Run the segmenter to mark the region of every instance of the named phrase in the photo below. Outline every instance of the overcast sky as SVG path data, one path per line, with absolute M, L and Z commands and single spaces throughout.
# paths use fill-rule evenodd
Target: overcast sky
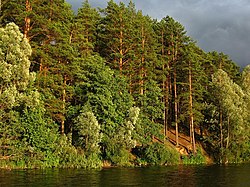
M 223 52 L 229 55 L 232 60 L 242 67 L 250 64 L 250 0 L 134 0 L 137 10 L 142 10 L 145 15 L 149 15 L 150 17 L 160 19 L 168 15 L 172 17 L 183 25 L 187 31 L 187 34 L 197 41 L 199 46 L 206 51 L 214 51 Z M 104 8 L 107 4 L 107 0 L 88 0 L 93 7 L 100 7 Z M 83 0 L 65 0 L 70 3 L 75 10 L 82 4 Z M 121 1 L 127 4 L 130 0 L 115 0 L 116 3 Z

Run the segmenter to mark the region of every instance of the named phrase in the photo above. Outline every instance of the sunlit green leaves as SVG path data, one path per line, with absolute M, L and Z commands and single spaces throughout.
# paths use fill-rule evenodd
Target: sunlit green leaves
M 77 134 L 76 141 L 76 146 L 80 146 L 86 153 L 86 155 L 92 154 L 96 154 L 100 153 L 100 148 L 99 144 L 101 141 L 101 136 L 102 138 L 101 131 L 101 127 L 97 120 L 92 112 L 88 111 L 81 111 L 79 115 L 74 119 L 74 130 Z

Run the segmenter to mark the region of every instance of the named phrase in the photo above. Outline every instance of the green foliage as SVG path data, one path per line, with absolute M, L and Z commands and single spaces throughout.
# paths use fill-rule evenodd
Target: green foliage
M 112 147 L 107 147 L 106 153 L 107 151 L 106 157 L 113 165 L 120 166 L 132 166 L 132 163 L 133 159 L 132 155 L 129 150 L 128 151 L 125 147 L 116 146 Z M 112 145 L 111 143 L 110 145 Z
M 100 149 L 99 144 L 101 141 L 101 131 L 100 133 L 101 128 L 93 113 L 88 111 L 81 111 L 74 121 L 74 125 L 73 129 L 74 131 L 77 135 L 75 142 L 76 147 L 77 146 L 80 146 L 84 151 L 86 155 L 96 154 L 100 153 Z
M 0 43 L 1 47 L 0 52 L 0 72 L 0 114 L 1 118 L 0 125 L 1 136 L 0 137 L 0 146 L 7 147 L 0 153 L 5 156 L 9 156 L 14 159 L 20 159 L 27 148 L 25 143 L 23 145 L 22 138 L 22 134 L 24 127 L 22 119 L 25 108 L 33 109 L 39 105 L 39 95 L 37 91 L 32 87 L 32 83 L 34 80 L 34 74 L 29 72 L 30 64 L 29 57 L 31 54 L 31 48 L 27 40 L 23 36 L 20 32 L 18 27 L 13 23 L 11 23 L 0 29 Z
M 75 62 L 78 67 L 78 71 L 75 77 L 76 82 L 75 85 L 75 101 L 73 101 L 79 105 L 74 106 L 76 109 L 81 107 L 88 107 L 92 111 L 100 125 L 103 136 L 101 143 L 102 148 L 105 159 L 111 159 L 111 155 L 116 155 L 116 149 L 119 149 L 124 146 L 127 148 L 131 147 L 134 141 L 130 136 L 134 133 L 133 131 L 138 114 L 138 109 L 131 110 L 127 119 L 126 116 L 132 104 L 132 100 L 131 96 L 127 93 L 126 89 L 126 85 L 123 79 L 119 77 L 104 64 L 102 59 L 98 56 L 93 56 L 80 59 Z
M 221 118 L 220 124 L 222 129 L 221 130 L 222 136 L 223 134 L 224 139 L 221 139 L 222 145 L 220 145 L 221 151 L 221 155 L 223 162 L 227 162 L 226 160 L 228 159 L 224 152 L 225 150 L 229 156 L 230 155 L 230 151 L 234 152 L 235 156 L 240 154 L 236 152 L 241 152 L 245 150 L 239 148 L 248 141 L 248 134 L 244 133 L 247 132 L 249 132 L 249 128 L 245 125 L 246 123 L 248 113 L 246 113 L 245 106 L 246 102 L 244 102 L 245 94 L 243 90 L 236 84 L 230 79 L 226 72 L 220 69 L 213 75 L 213 82 L 215 86 L 217 92 L 215 93 L 220 93 L 217 97 L 219 105 L 221 112 L 220 114 Z M 236 143 L 239 147 L 237 148 Z M 243 129 L 246 131 L 244 132 Z
M 206 164 L 206 159 L 204 155 L 203 156 L 202 152 L 200 148 L 196 151 L 198 152 L 194 155 L 195 154 L 192 154 L 188 156 L 184 156 L 182 160 L 182 163 L 185 164 L 192 164 L 190 165 L 199 164 L 197 165 L 202 164 Z
M 2 150 L 1 148 L 1 155 L 9 158 L 8 162 L 2 163 L 3 167 L 35 168 L 72 166 L 87 167 L 85 155 L 77 153 L 76 149 L 59 137 L 55 123 L 47 116 L 39 94 L 32 86 L 32 82 L 34 78 L 33 74 L 29 72 L 30 62 L 28 58 L 31 52 L 30 47 L 26 39 L 25 40 L 15 24 L 8 24 L 5 29 L 0 29 L 1 43 L 1 64 L 5 67 L 1 68 L 5 73 L 5 77 L 1 77 L 1 90 L 0 97 L 5 99 L 1 99 L 1 122 L 1 135 L 0 140 L 1 146 L 6 147 Z M 12 94 L 6 94 L 7 90 L 12 90 Z M 66 157 L 70 157 L 70 159 L 64 158 L 62 155 Z M 6 99 L 7 95 L 11 99 Z
M 22 140 L 23 141 L 27 143 L 32 149 L 37 150 L 35 149 L 40 150 L 44 152 L 55 149 L 55 144 L 58 137 L 56 135 L 57 130 L 56 127 L 55 123 L 50 119 L 46 119 L 44 115 L 44 109 L 38 106 L 36 109 L 32 109 L 28 110 L 26 109 L 22 112 L 24 112 L 21 116 L 21 120 L 20 120 L 22 128 L 21 136 Z
M 24 92 L 27 88 L 30 82 L 34 81 L 34 74 L 29 72 L 30 63 L 29 58 L 31 54 L 31 48 L 27 40 L 23 36 L 20 32 L 18 27 L 14 23 L 10 23 L 4 28 L 0 28 L 0 95 L 1 109 L 10 109 L 19 105 L 26 96 Z
M 128 71 L 131 64 L 134 51 L 134 46 L 137 44 L 132 42 L 135 38 L 135 32 L 137 31 L 134 27 L 133 22 L 134 12 L 129 9 L 125 4 L 121 2 L 117 4 L 112 0 L 110 0 L 106 8 L 101 11 L 105 15 L 101 21 L 101 23 L 99 26 L 99 33 L 98 35 L 99 39 L 100 53 L 108 62 L 108 64 L 111 68 L 116 69 L 122 72 L 127 70 Z M 110 38 L 114 38 L 111 41 Z
M 59 167 L 59 158 L 54 154 L 58 137 L 55 123 L 44 115 L 44 108 L 37 106 L 37 109 L 24 109 L 23 114 L 20 115 L 20 120 L 21 132 L 19 132 L 21 135 L 20 139 L 21 143 L 21 146 L 25 146 L 25 149 L 22 150 L 24 155 L 23 156 L 27 157 L 25 161 L 28 168 L 33 166 L 38 167 Z M 37 163 L 40 162 L 40 164 Z
M 120 133 L 122 133 L 122 135 L 120 138 L 121 142 L 123 139 L 123 144 L 125 144 L 127 149 L 130 149 L 135 147 L 136 143 L 140 141 L 141 137 L 140 137 L 139 133 L 141 126 L 138 121 L 141 119 L 139 119 L 140 109 L 137 107 L 131 107 L 129 110 L 129 114 L 126 120 L 124 125 L 119 132 Z
M 112 100 L 112 89 L 111 91 L 112 83 L 112 77 L 113 73 L 110 69 L 106 67 L 101 58 L 97 56 L 91 56 L 93 57 L 88 57 L 84 59 L 76 59 L 79 61 L 76 61 L 78 68 L 78 70 L 75 75 L 75 81 L 76 81 L 74 90 L 75 92 L 74 103 L 77 103 L 76 107 L 79 108 L 82 106 L 90 106 L 90 108 L 93 112 L 101 126 L 104 133 L 104 139 L 108 137 L 105 135 L 111 133 L 116 125 L 114 122 L 117 118 L 115 118 L 115 109 L 116 107 Z
M 161 101 L 162 95 L 161 90 L 154 80 L 150 80 L 149 81 L 145 83 L 145 92 L 143 95 L 139 95 L 136 100 L 136 103 L 139 108 L 140 106 L 140 122 L 141 126 L 140 131 L 137 132 L 140 134 L 141 139 L 142 143 L 146 144 L 151 142 L 152 140 L 151 136 L 155 136 L 162 139 L 162 135 L 160 131 L 162 130 L 162 125 L 160 124 L 162 119 L 162 115 L 164 107 L 162 102 Z
M 68 4 L 63 0 L 57 0 L 49 1 L 43 0 L 39 1 L 23 0 L 19 1 L 15 0 L 5 1 L 0 13 L 3 12 L 2 23 L 6 23 L 13 21 L 22 31 L 25 37 L 32 47 L 33 51 L 31 57 L 32 64 L 29 68 L 37 73 L 36 87 L 44 96 L 46 109 L 50 116 L 59 123 L 64 124 L 66 103 L 69 99 L 68 94 L 71 91 L 67 81 L 70 80 L 70 63 L 74 53 L 73 47 L 69 45 L 70 41 L 70 28 L 73 17 L 73 12 Z M 15 40 L 14 36 L 12 40 Z
M 208 58 L 210 59 L 212 67 L 211 68 L 211 72 L 212 70 L 214 74 L 218 69 L 221 69 L 227 73 L 230 78 L 231 79 L 235 82 L 238 83 L 240 77 L 239 68 L 228 56 L 222 53 L 219 53 L 214 51 L 209 53 L 208 54 Z
M 129 114 L 127 118 L 121 126 L 116 131 L 116 132 L 113 137 L 111 137 L 109 141 L 107 143 L 105 149 L 105 159 L 110 161 L 115 165 L 124 166 L 128 166 L 132 164 L 132 155 L 130 152 L 131 149 L 135 147 L 137 142 L 138 143 L 141 139 L 141 138 L 138 132 L 139 126 L 137 123 L 139 119 L 139 115 L 140 109 L 136 107 L 132 107 L 129 111 Z
M 149 145 L 145 148 L 145 159 L 149 164 L 154 165 L 169 165 L 178 164 L 179 162 L 179 154 L 175 149 L 160 143 L 156 142 Z
M 87 55 L 92 54 L 95 48 L 96 42 L 97 29 L 100 17 L 100 16 L 96 9 L 92 8 L 89 3 L 88 0 L 85 0 L 82 5 L 83 6 L 78 9 L 78 12 L 75 18 L 74 24 L 73 35 L 73 45 L 76 45 L 79 56 L 83 56 L 83 57 Z
M 58 156 L 60 165 L 59 166 L 59 167 L 66 168 L 86 168 L 88 167 L 87 162 L 87 160 L 83 152 L 82 151 L 77 149 L 73 146 L 71 144 L 70 138 L 64 135 L 59 138 L 57 143 L 57 147 L 55 151 L 55 154 Z

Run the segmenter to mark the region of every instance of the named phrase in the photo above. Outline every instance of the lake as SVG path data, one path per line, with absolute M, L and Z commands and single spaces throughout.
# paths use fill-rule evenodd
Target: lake
M 152 186 L 156 187 L 165 186 L 173 187 L 182 186 L 188 187 L 195 186 L 210 186 L 214 187 L 216 186 L 227 187 L 231 186 L 235 187 L 242 186 L 246 187 L 250 185 L 250 164 L 240 165 L 219 166 L 215 165 L 207 166 L 187 166 L 179 165 L 181 166 L 158 167 L 136 168 L 109 168 L 98 171 L 88 171 L 80 169 L 57 169 L 35 170 L 0 170 L 0 187 L 21 186 L 47 187 L 48 186 L 72 186 L 76 187 L 81 186 Z

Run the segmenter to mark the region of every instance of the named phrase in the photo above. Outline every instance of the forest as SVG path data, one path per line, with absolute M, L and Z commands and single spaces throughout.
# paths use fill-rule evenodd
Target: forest
M 250 65 L 242 69 L 225 54 L 216 51 L 206 52 L 200 48 L 192 38 L 187 35 L 184 26 L 169 15 L 158 21 L 136 9 L 133 2 L 126 4 L 109 1 L 104 9 L 91 8 L 88 0 L 84 0 L 76 13 L 65 0 L 1 0 L 0 15 L 0 168 L 98 168 L 112 166 L 133 166 L 191 164 L 207 163 L 207 157 L 211 162 L 220 164 L 250 162 Z M 186 139 L 187 145 L 182 144 L 182 139 Z

